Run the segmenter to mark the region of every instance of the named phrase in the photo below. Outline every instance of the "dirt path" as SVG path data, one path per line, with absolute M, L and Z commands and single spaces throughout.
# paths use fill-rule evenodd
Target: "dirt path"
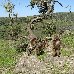
M 23 54 L 18 63 L 16 64 L 14 72 L 16 73 L 14 74 L 43 74 L 44 73 L 45 74 L 46 72 L 46 67 L 44 62 L 39 60 L 38 58 L 37 60 L 37 57 L 33 55 L 29 56 L 28 57 L 26 53 L 23 53 Z

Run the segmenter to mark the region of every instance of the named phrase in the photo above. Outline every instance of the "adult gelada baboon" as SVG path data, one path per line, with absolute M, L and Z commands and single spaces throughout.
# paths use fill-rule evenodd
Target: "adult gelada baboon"
M 60 56 L 61 52 L 60 54 L 60 47 L 61 43 L 60 38 L 56 33 L 53 37 L 52 41 L 53 47 L 52 51 L 53 49 L 53 56 L 55 57 L 56 56 Z

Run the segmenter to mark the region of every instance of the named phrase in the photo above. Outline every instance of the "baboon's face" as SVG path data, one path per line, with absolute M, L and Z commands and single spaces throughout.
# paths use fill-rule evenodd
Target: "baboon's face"
M 37 43 L 37 40 L 36 39 L 32 39 L 31 42 L 32 46 L 33 45 Z

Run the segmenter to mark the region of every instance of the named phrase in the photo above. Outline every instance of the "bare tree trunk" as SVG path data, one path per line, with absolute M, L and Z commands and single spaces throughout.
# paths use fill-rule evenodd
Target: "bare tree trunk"
M 10 12 L 9 14 L 9 18 L 11 18 Z
M 27 30 L 29 33 L 29 37 L 30 39 L 37 38 L 34 34 L 31 29 L 31 24 L 33 24 L 35 22 L 39 22 L 43 21 L 43 19 L 42 21 L 43 17 L 38 17 L 33 19 L 32 19 L 30 23 L 28 25 Z

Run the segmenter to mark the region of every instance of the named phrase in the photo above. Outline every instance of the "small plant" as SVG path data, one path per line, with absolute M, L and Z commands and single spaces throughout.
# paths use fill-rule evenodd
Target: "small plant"
M 40 54 L 38 57 L 40 60 L 44 60 L 46 55 L 46 53 L 44 51 L 41 56 Z

